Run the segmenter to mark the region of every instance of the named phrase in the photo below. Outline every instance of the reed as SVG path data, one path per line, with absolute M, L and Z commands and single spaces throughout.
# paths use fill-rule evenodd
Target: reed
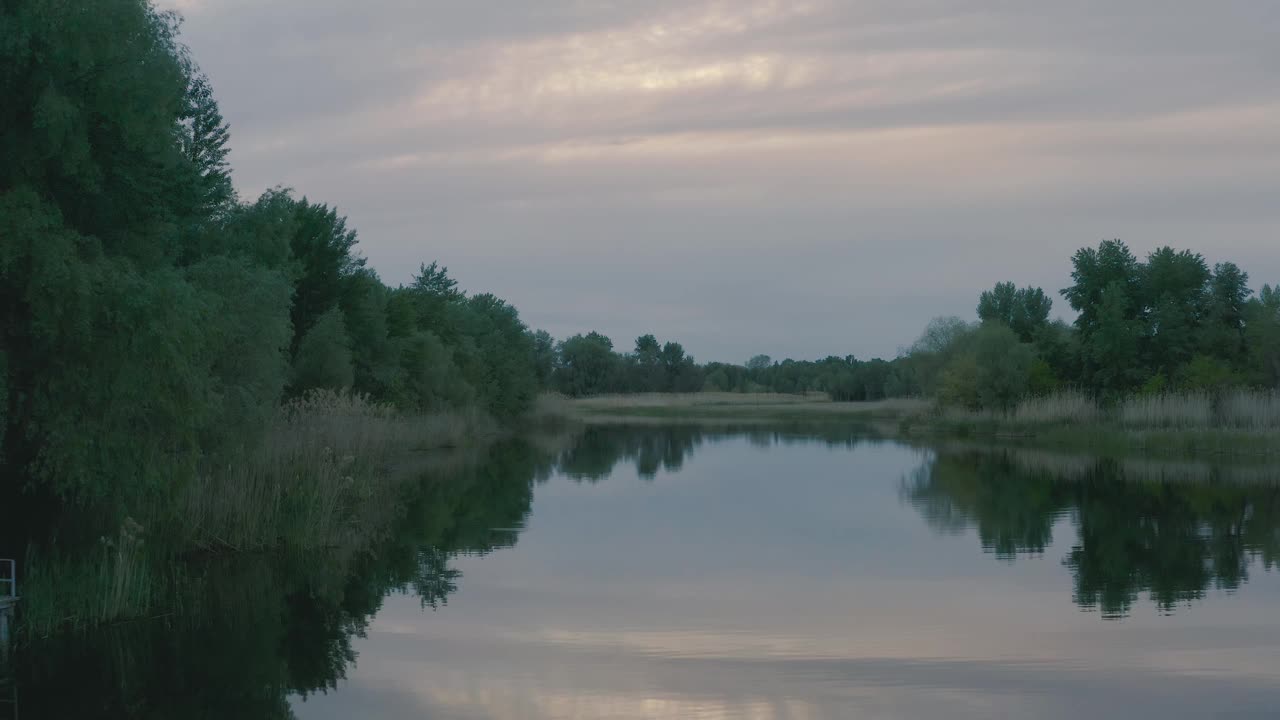
M 411 474 L 413 452 L 455 447 L 497 431 L 486 415 L 469 411 L 409 417 L 360 395 L 318 392 L 283 405 L 263 444 L 234 461 L 201 474 L 183 490 L 177 504 L 185 542 L 202 549 L 239 551 L 258 550 L 282 544 L 305 548 L 340 545 L 371 503 L 395 501 L 403 483 Z
M 1234 390 L 1227 392 L 1222 396 L 1219 409 L 1222 422 L 1227 427 L 1250 429 L 1269 429 L 1280 428 L 1280 391 L 1260 391 Z
M 210 591 L 212 579 L 189 572 L 200 564 L 236 553 L 282 552 L 297 555 L 323 551 L 328 562 L 358 554 L 389 532 L 402 512 L 404 495 L 429 469 L 448 464 L 460 453 L 421 452 L 474 444 L 496 432 L 496 426 L 482 413 L 470 411 L 409 417 L 358 395 L 320 392 L 283 405 L 260 446 L 239 454 L 235 461 L 211 467 L 171 495 L 153 497 L 122 522 L 117 533 L 101 539 L 91 551 L 30 553 L 24 564 L 22 633 L 35 637 L 150 616 L 171 609 L 175 602 L 196 602 Z M 200 556 L 199 564 L 174 562 Z
M 1133 396 L 1106 408 L 1080 392 L 1066 392 L 1026 399 L 1008 413 L 937 407 L 901 417 L 899 430 L 904 433 L 929 432 L 960 437 L 1000 437 L 1029 439 L 1040 444 L 1106 452 L 1133 452 L 1164 453 L 1184 456 L 1229 455 L 1268 456 L 1280 451 L 1280 394 L 1273 391 L 1238 389 L 1216 393 L 1191 392 Z
M 40 555 L 30 550 L 23 564 L 25 575 L 22 586 L 21 625 L 24 633 L 42 637 L 64 629 L 81 629 L 114 621 L 124 617 L 142 617 L 151 613 L 162 591 L 162 581 L 148 561 L 143 527 L 131 518 L 126 518 L 116 536 L 102 538 L 91 551 L 73 556 Z
M 1028 398 L 1019 403 L 1012 414 L 1012 420 L 1021 423 L 1053 423 L 1057 422 L 1076 423 L 1091 423 L 1102 419 L 1103 413 L 1096 400 L 1080 391 L 1065 391 L 1047 395 Z
M 1129 398 L 1120 404 L 1118 411 L 1119 422 L 1126 427 L 1190 429 L 1214 427 L 1213 397 L 1209 393 L 1197 392 L 1172 394 L 1142 395 Z

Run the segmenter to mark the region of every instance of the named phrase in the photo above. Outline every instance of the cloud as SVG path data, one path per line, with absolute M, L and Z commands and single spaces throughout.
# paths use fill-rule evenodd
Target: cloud
M 978 291 L 1004 278 L 1061 288 L 1072 248 L 1122 236 L 1141 253 L 1167 241 L 1240 262 L 1258 280 L 1280 280 L 1280 262 L 1264 246 L 1280 229 L 1275 193 L 1280 187 L 1280 16 L 1267 0 L 1221 2 L 952 3 L 941 0 L 613 2 L 490 3 L 185 0 L 186 38 L 212 79 L 232 128 L 237 184 L 249 195 L 280 182 L 339 206 L 361 231 L 362 247 L 387 280 L 403 282 L 418 260 L 443 259 L 467 285 L 512 298 L 531 322 L 561 334 L 597 328 L 622 339 L 643 332 L 674 333 L 702 358 L 739 360 L 758 350 L 779 356 L 892 354 L 934 314 L 969 313 Z M 762 309 L 775 327 L 752 329 L 741 313 L 763 290 L 784 305 Z M 841 316 L 840 334 L 784 318 Z M 883 301 L 873 314 L 863 308 L 877 292 Z M 628 271 L 634 261 L 652 270 L 643 277 Z

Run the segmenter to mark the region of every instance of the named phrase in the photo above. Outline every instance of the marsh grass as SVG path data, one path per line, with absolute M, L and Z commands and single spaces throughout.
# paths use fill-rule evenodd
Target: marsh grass
M 22 587 L 21 622 L 24 632 L 45 636 L 59 629 L 79 629 L 114 621 L 124 617 L 138 617 L 150 614 L 162 590 L 163 579 L 149 562 L 142 525 L 127 517 L 116 536 L 101 538 L 96 548 L 72 556 L 40 555 L 30 551 L 22 564 L 26 572 Z
M 976 412 L 936 406 L 901 417 L 898 430 L 904 433 L 930 432 L 960 437 L 1030 438 L 1045 444 L 1112 453 L 1137 451 L 1186 455 L 1268 455 L 1280 452 L 1280 395 L 1270 391 L 1238 390 L 1213 393 L 1200 392 L 1134 396 L 1107 408 L 1085 395 L 1073 391 L 1024 400 L 1008 412 Z
M 749 407 L 808 404 L 832 404 L 828 395 L 824 393 L 790 394 L 772 393 L 696 392 L 692 393 L 643 393 L 596 396 L 569 400 L 570 406 L 575 408 L 593 410 L 605 409 L 612 410 L 634 408 L 662 408 L 715 407 Z
M 834 402 L 824 393 L 810 393 L 803 395 L 759 393 L 701 392 L 688 394 L 652 393 L 628 395 L 610 395 L 566 400 L 566 408 L 572 415 L 593 422 L 623 419 L 646 418 L 677 421 L 694 420 L 768 421 L 773 420 L 867 420 L 889 418 L 922 411 L 929 406 L 927 402 L 914 399 L 894 399 L 870 402 Z
M 1215 427 L 1214 400 L 1210 394 L 1202 392 L 1173 394 L 1141 395 L 1126 399 L 1117 409 L 1118 421 L 1126 427 L 1139 428 L 1206 429 Z
M 185 544 L 208 550 L 252 551 L 284 544 L 296 547 L 328 547 L 344 543 L 352 528 L 367 524 L 364 516 L 376 513 L 376 504 L 394 501 L 406 477 L 413 477 L 413 452 L 456 447 L 496 432 L 494 424 L 479 412 L 408 416 L 358 395 L 318 392 L 284 405 L 262 444 L 236 461 L 203 473 L 185 488 L 177 504 Z
M 1223 423 L 1230 427 L 1253 429 L 1269 429 L 1280 428 L 1280 392 L 1274 391 L 1267 392 L 1235 390 L 1225 393 L 1220 400 L 1219 410 Z
M 401 511 L 404 494 L 428 469 L 448 465 L 454 449 L 480 444 L 498 431 L 494 423 L 478 411 L 408 416 L 359 396 L 320 391 L 282 406 L 261 445 L 241 453 L 234 461 L 207 468 L 171 496 L 151 498 L 123 521 L 117 534 L 101 538 L 91 552 L 28 554 L 21 622 L 25 632 L 44 637 L 61 629 L 77 629 L 150 616 L 200 592 L 189 571 L 197 565 L 176 561 L 198 559 L 201 564 L 219 556 L 254 553 L 350 555 L 370 546 L 389 530 Z
M 1019 423 L 1036 423 L 1059 422 L 1082 423 L 1096 422 L 1102 418 L 1102 410 L 1094 399 L 1083 393 L 1076 391 L 1065 391 L 1051 395 L 1028 398 L 1019 403 L 1012 414 L 1013 420 Z

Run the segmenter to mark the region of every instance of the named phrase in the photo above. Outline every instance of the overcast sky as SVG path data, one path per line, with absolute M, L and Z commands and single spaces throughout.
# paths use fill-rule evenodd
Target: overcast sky
M 210 77 L 231 130 L 237 188 L 247 199 L 276 184 L 337 206 L 359 232 L 361 250 L 388 284 L 406 282 L 422 261 L 440 260 L 468 291 L 493 292 L 516 304 L 526 322 L 560 337 L 597 328 L 626 350 L 642 332 L 680 341 L 700 360 L 742 361 L 759 351 L 777 357 L 892 356 L 935 315 L 973 316 L 978 292 L 1001 280 L 1040 285 L 1056 297 L 1055 315 L 1069 312 L 1056 292 L 1068 283 L 1070 252 L 1105 238 L 1123 238 L 1140 256 L 1165 243 L 1240 263 L 1257 286 L 1280 281 L 1280 5 L 1276 0 L 989 0 L 706 1 L 702 0 L 456 0 L 163 0 L 183 10 L 185 39 Z

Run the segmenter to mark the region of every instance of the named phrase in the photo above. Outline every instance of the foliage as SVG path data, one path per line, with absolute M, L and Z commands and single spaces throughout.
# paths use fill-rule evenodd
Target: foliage
M 0 4 L 0 203 L 0 443 L 0 471 L 38 493 L 81 499 L 110 498 L 121 508 L 177 491 L 205 468 L 221 464 L 257 444 L 281 399 L 319 388 L 353 388 L 408 410 L 459 408 L 473 402 L 498 418 L 513 418 L 530 408 L 539 383 L 534 340 L 512 307 L 489 294 L 466 298 L 444 268 L 432 262 L 408 288 L 387 288 L 356 252 L 357 235 L 335 208 L 274 188 L 249 204 L 236 198 L 227 161 L 230 132 L 205 77 L 177 38 L 178 19 L 143 0 L 29 0 Z
M 978 318 L 984 322 L 1001 322 L 1013 330 L 1022 342 L 1031 342 L 1048 322 L 1048 316 L 1052 306 L 1052 300 L 1039 288 L 1028 287 L 1017 290 L 1012 282 L 998 283 L 991 291 L 982 292 L 977 309 Z

